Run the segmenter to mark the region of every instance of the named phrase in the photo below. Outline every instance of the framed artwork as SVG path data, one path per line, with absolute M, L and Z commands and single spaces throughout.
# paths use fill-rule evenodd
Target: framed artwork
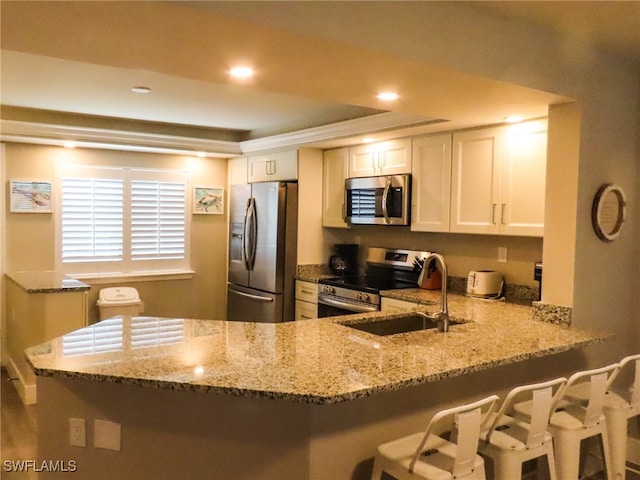
M 52 213 L 52 183 L 48 181 L 30 181 L 10 180 L 10 212 L 15 213 Z
M 193 210 L 193 214 L 224 214 L 224 189 L 220 187 L 194 187 Z
M 592 204 L 592 223 L 595 233 L 602 241 L 611 242 L 618 237 L 625 221 L 626 217 L 626 196 L 622 187 L 614 184 L 604 184 L 597 191 Z

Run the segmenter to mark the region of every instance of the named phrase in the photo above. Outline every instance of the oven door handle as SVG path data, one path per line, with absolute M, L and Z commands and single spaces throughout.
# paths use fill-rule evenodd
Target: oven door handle
M 378 311 L 377 306 L 373 305 L 368 305 L 346 302 L 322 296 L 318 296 L 318 303 L 350 311 L 357 313 L 374 312 Z

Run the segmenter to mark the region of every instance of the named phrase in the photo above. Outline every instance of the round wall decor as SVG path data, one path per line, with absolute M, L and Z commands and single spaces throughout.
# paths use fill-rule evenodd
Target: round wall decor
M 626 198 L 624 192 L 620 186 L 612 184 L 604 184 L 598 190 L 594 198 L 592 206 L 592 222 L 595 233 L 603 241 L 610 242 L 617 238 L 624 223 L 626 212 Z

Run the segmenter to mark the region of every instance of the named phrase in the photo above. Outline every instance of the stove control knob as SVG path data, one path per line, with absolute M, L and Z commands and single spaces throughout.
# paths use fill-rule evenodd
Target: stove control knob
M 368 302 L 370 302 L 370 298 L 369 294 L 364 293 L 362 296 L 361 301 Z
M 330 286 L 323 286 L 323 292 L 329 294 L 335 294 L 335 288 Z

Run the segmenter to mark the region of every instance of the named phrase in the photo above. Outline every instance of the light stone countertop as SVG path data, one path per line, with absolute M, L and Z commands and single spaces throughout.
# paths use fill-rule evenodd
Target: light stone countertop
M 28 293 L 58 293 L 63 292 L 86 291 L 90 290 L 90 285 L 84 283 L 54 271 L 23 271 L 21 272 L 15 272 L 7 273 L 6 276 L 25 291 Z
M 604 332 L 594 332 L 533 320 L 530 306 L 470 299 L 460 295 L 451 295 L 448 300 L 451 317 L 466 323 L 453 326 L 447 334 L 431 330 L 381 337 L 338 324 L 338 322 L 360 322 L 372 318 L 385 319 L 397 316 L 382 312 L 273 324 L 145 317 L 119 317 L 101 322 L 27 350 L 27 357 L 37 375 L 68 377 L 169 389 L 277 399 L 316 404 L 332 404 L 443 379 L 557 353 L 604 341 L 612 336 Z M 112 345 L 99 344 L 102 351 L 88 349 L 82 353 L 70 354 L 70 348 L 80 335 L 91 339 L 110 332 L 114 341 Z M 146 343 L 136 346 L 138 332 L 161 332 L 168 329 L 174 331 L 162 342 L 162 335 L 146 337 Z M 422 295 L 427 304 L 439 298 L 439 292 L 417 291 L 414 295 Z M 432 311 L 437 307 L 425 307 Z

